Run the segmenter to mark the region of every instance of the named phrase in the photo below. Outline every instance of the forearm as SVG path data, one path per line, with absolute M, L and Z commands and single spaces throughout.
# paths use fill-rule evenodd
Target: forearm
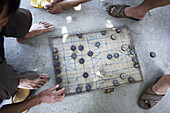
M 20 113 L 28 109 L 40 104 L 41 103 L 39 95 L 37 95 L 32 98 L 26 101 L 14 104 L 12 104 L 6 105 L 1 108 L 0 113 Z

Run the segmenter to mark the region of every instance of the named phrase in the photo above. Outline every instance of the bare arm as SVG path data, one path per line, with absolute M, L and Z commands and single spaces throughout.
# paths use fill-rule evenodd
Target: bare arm
M 64 88 L 56 92 L 51 92 L 57 89 L 58 87 L 59 86 L 55 86 L 55 87 L 47 89 L 41 92 L 37 95 L 30 99 L 26 101 L 14 104 L 12 104 L 6 105 L 1 108 L 0 113 L 20 113 L 26 110 L 27 109 L 31 108 L 42 103 L 52 103 L 61 102 L 64 98 L 65 94 L 64 93 Z

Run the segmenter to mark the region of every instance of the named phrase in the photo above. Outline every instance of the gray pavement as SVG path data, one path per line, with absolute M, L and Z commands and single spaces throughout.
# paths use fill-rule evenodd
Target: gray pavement
M 108 28 L 110 26 L 120 26 L 127 25 L 131 30 L 132 38 L 137 50 L 138 55 L 144 80 L 145 81 L 135 84 L 123 85 L 115 89 L 115 91 L 109 95 L 104 94 L 102 90 L 98 90 L 78 95 L 66 97 L 62 103 L 50 104 L 42 104 L 31 109 L 30 109 L 28 113 L 170 113 L 170 89 L 165 96 L 156 106 L 149 110 L 144 110 L 138 107 L 138 98 L 145 87 L 146 87 L 153 83 L 156 79 L 164 74 L 170 73 L 170 5 L 165 7 L 157 8 L 152 10 L 152 17 L 147 13 L 144 19 L 138 22 L 127 19 L 120 19 L 114 18 L 110 16 L 106 13 L 106 6 L 110 4 L 128 4 L 132 6 L 135 6 L 142 2 L 142 0 L 94 0 L 88 3 L 82 4 L 82 8 L 80 11 L 76 11 L 73 9 L 67 10 L 60 14 L 53 15 L 46 12 L 45 10 L 41 9 L 32 8 L 30 5 L 30 0 L 21 0 L 21 7 L 28 9 L 32 12 L 33 16 L 33 23 L 40 21 L 46 21 L 52 23 L 56 27 L 55 31 L 38 36 L 24 44 L 17 43 L 14 38 L 9 38 L 5 40 L 5 46 L 6 56 L 8 63 L 14 66 L 15 70 L 20 71 L 36 70 L 40 73 L 48 74 L 51 78 L 49 82 L 45 86 L 34 92 L 36 94 L 45 89 L 55 85 L 54 73 L 52 63 L 52 56 L 49 44 L 49 37 L 54 36 L 58 36 L 62 35 L 62 28 L 65 26 L 70 34 L 75 33 L 82 32 L 99 30 Z M 148 55 L 152 50 L 157 54 L 156 58 L 152 58 Z M 70 22 L 67 20 L 70 15 L 73 19 Z

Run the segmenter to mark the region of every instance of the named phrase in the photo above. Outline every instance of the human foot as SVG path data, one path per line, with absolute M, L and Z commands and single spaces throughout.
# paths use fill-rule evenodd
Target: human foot
M 39 77 L 37 79 L 33 80 L 28 79 L 26 78 L 20 79 L 20 82 L 18 88 L 29 89 L 38 89 L 39 88 L 48 82 L 49 77 L 46 75 L 39 75 Z
M 139 99 L 139 106 L 144 109 L 148 109 L 152 107 L 158 103 L 162 98 L 170 87 L 170 73 L 169 75 L 165 75 L 158 80 L 153 86 L 148 88 L 144 93 L 144 95 L 143 93 Z
M 40 34 L 42 34 L 46 32 L 53 31 L 54 30 L 54 26 L 53 25 L 46 22 L 41 22 L 41 21 L 37 23 L 32 25 L 29 31 L 24 38 L 17 38 L 17 41 L 20 43 L 22 43 Z
M 107 8 L 107 13 L 112 16 L 114 17 L 121 18 L 130 18 L 130 19 L 138 21 L 144 17 L 146 15 L 141 15 L 145 13 L 139 12 L 139 10 L 137 8 L 128 6 L 129 5 L 112 5 Z
M 161 95 L 165 95 L 165 94 L 170 87 L 170 74 L 169 74 L 162 76 L 158 81 L 157 83 L 153 85 L 152 89 L 156 94 Z

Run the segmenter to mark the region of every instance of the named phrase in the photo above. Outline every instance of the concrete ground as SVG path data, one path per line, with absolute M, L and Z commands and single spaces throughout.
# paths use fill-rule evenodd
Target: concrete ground
M 68 10 L 60 14 L 54 15 L 47 13 L 45 10 L 41 9 L 32 8 L 30 5 L 30 0 L 21 0 L 21 7 L 28 9 L 32 12 L 33 16 L 33 23 L 40 21 L 46 21 L 52 23 L 56 27 L 55 31 L 38 36 L 24 44 L 20 44 L 16 42 L 14 38 L 9 38 L 5 40 L 5 46 L 6 56 L 8 63 L 13 65 L 15 69 L 19 71 L 36 70 L 40 73 L 44 73 L 49 74 L 51 78 L 49 82 L 44 86 L 35 92 L 36 94 L 45 89 L 55 85 L 54 73 L 52 63 L 52 56 L 50 48 L 48 39 L 52 36 L 57 36 L 62 35 L 62 28 L 66 27 L 69 33 L 92 31 L 108 28 L 110 26 L 120 26 L 127 25 L 131 30 L 133 41 L 136 47 L 143 75 L 144 82 L 120 86 L 121 87 L 116 88 L 114 92 L 109 95 L 104 94 L 102 90 L 98 90 L 78 95 L 67 97 L 65 99 L 62 103 L 50 104 L 42 104 L 31 109 L 30 109 L 28 113 L 170 113 L 170 89 L 165 96 L 156 106 L 149 110 L 144 110 L 138 107 L 138 98 L 143 89 L 151 84 L 159 77 L 166 73 L 170 73 L 170 17 L 170 6 L 163 7 L 152 10 L 152 17 L 147 13 L 144 19 L 139 22 L 134 21 L 127 19 L 120 19 L 114 18 L 110 16 L 106 13 L 106 6 L 110 4 L 128 4 L 132 6 L 135 6 L 142 2 L 142 0 L 94 0 L 88 3 L 82 4 L 82 8 L 80 11 L 76 11 L 73 9 Z M 152 58 L 148 55 L 152 50 L 157 54 L 156 58 Z M 67 20 L 70 15 L 73 20 Z

